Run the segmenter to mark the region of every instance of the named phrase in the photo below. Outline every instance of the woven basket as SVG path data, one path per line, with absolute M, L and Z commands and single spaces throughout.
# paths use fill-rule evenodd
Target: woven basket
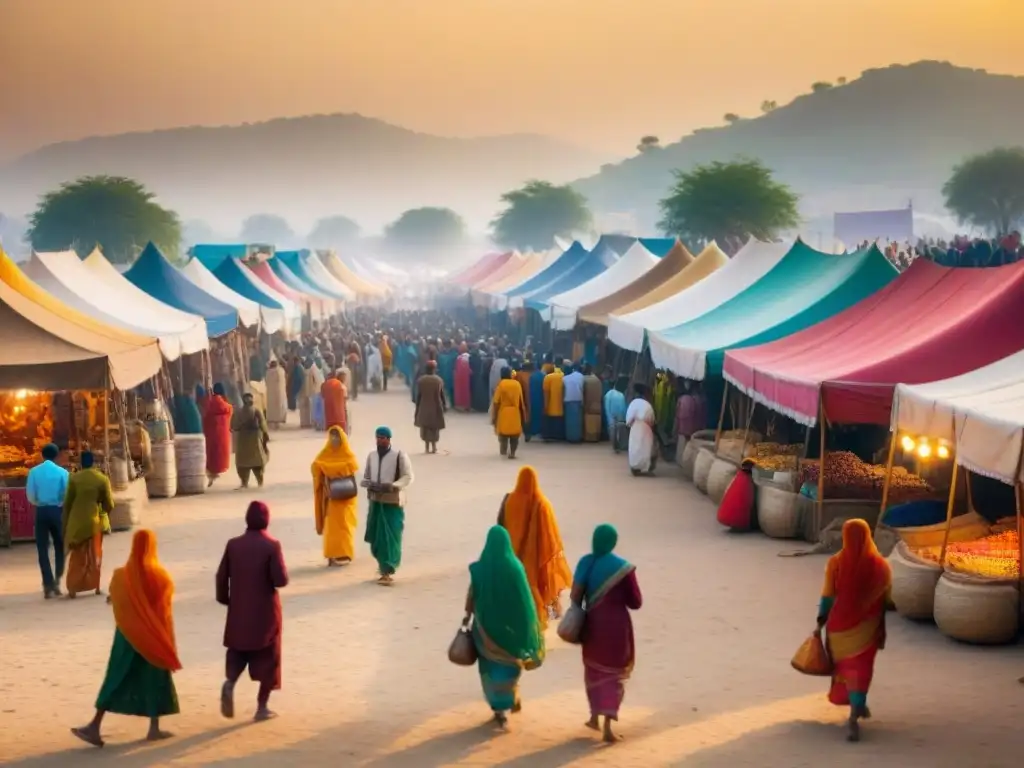
M 892 599 L 897 611 L 900 615 L 913 620 L 928 620 L 932 618 L 934 609 L 937 583 L 942 573 L 942 568 L 936 564 L 916 557 L 903 542 L 899 542 L 888 559 L 892 573 Z
M 112 531 L 125 531 L 130 530 L 140 524 L 139 508 L 141 505 L 140 500 L 132 498 L 123 497 L 115 499 L 113 510 L 109 516 Z
M 821 533 L 834 522 L 859 518 L 864 520 L 873 528 L 878 518 L 880 507 L 879 501 L 853 499 L 824 499 L 819 519 L 816 501 L 800 494 L 798 498 L 800 508 L 804 539 L 811 543 L 818 543 L 821 539 Z
M 799 502 L 799 495 L 768 482 L 754 478 L 757 489 L 757 514 L 758 526 L 766 536 L 778 539 L 792 539 L 799 538 L 801 531 L 801 508 Z
M 1020 597 L 1016 582 L 991 580 L 946 571 L 938 580 L 934 596 L 934 620 L 942 633 L 958 641 L 975 644 L 992 645 L 1009 643 L 1016 640 L 1019 626 Z
M 152 449 L 152 467 L 145 479 L 149 497 L 170 498 L 177 494 L 177 474 L 174 444 L 170 441 L 154 442 Z
M 206 475 L 206 448 L 204 434 L 178 434 L 174 440 L 175 454 L 177 469 L 177 491 L 179 495 L 205 493 L 208 483 Z
M 706 494 L 708 490 L 708 480 L 710 471 L 716 457 L 712 448 L 701 447 L 694 462 L 694 471 L 693 475 L 694 483 L 697 489 Z
M 931 525 L 895 528 L 892 529 L 908 546 L 915 549 L 931 546 L 942 546 L 945 535 L 946 521 Z M 988 535 L 990 531 L 990 524 L 976 512 L 973 512 L 955 517 L 950 521 L 949 542 L 971 541 Z
M 128 488 L 129 482 L 127 461 L 121 457 L 113 456 L 109 461 L 110 480 L 113 491 L 122 491 Z
M 752 450 L 756 444 L 761 441 L 761 437 L 758 433 L 750 432 L 745 442 L 743 438 L 721 438 L 718 445 L 717 455 L 720 457 L 737 464 L 741 463 L 745 456 L 748 450 Z
M 716 456 L 708 473 L 707 486 L 707 493 L 709 498 L 716 506 L 720 504 L 729 486 L 739 470 L 736 464 Z
M 680 464 L 683 477 L 688 480 L 693 481 L 694 477 L 695 462 L 698 454 L 702 448 L 709 448 L 713 446 L 713 440 L 710 441 L 696 438 L 692 438 L 686 442 Z
M 674 461 L 678 466 L 682 466 L 686 446 L 689 441 L 684 436 L 680 435 L 677 438 L 675 449 Z

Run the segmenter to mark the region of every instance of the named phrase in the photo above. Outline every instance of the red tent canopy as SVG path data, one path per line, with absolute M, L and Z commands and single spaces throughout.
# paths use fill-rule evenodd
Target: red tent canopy
M 298 292 L 289 287 L 276 276 L 268 263 L 262 261 L 257 263 L 248 265 L 252 272 L 261 280 L 276 291 L 291 300 L 301 305 L 308 302 L 315 301 L 319 299 Z
M 827 320 L 772 343 L 726 352 L 723 372 L 726 379 L 767 407 L 808 425 L 816 424 L 822 399 L 826 417 L 833 422 L 888 424 L 895 384 L 931 382 L 963 374 L 1024 349 L 1024 262 L 997 268 L 946 268 L 918 258 L 906 272 L 880 291 Z
M 497 270 L 507 262 L 512 256 L 512 252 L 507 252 L 503 253 L 494 253 L 486 255 L 467 270 L 456 277 L 454 282 L 461 285 L 470 286 Z

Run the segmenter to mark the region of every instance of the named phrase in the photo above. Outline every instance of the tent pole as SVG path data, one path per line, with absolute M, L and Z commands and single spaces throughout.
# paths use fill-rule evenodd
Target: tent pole
M 743 444 L 741 450 L 740 461 L 741 465 L 746 455 L 746 451 L 747 443 L 754 413 L 756 409 L 756 403 L 751 397 L 750 402 L 750 408 L 747 417 Z
M 887 510 L 888 498 L 891 485 L 891 481 L 898 430 L 892 430 L 890 436 L 887 463 L 882 492 L 881 503 L 879 514 L 875 527 L 876 533 L 882 523 Z
M 947 505 L 946 524 L 940 558 L 939 565 L 944 568 L 951 527 L 955 502 L 957 482 L 959 473 L 959 469 L 956 460 L 956 446 L 954 446 L 953 459 L 953 469 Z
M 720 413 L 718 423 L 716 430 L 715 443 L 714 447 L 716 455 L 717 455 L 723 429 L 723 425 L 726 408 L 728 400 L 729 390 L 729 384 L 728 380 L 725 380 L 722 396 L 722 401 L 720 409 Z
M 1018 573 L 1019 585 L 1024 592 L 1024 516 L 1022 516 L 1022 493 L 1024 493 L 1021 482 L 1018 478 L 1014 484 L 1018 540 L 1019 548 L 1018 555 L 1020 558 L 1019 572 Z M 1021 612 L 1024 613 L 1024 599 L 1021 602 Z
M 104 440 L 104 472 L 109 478 L 110 472 L 110 452 L 109 429 L 109 417 L 110 413 L 109 406 L 109 400 L 111 394 L 108 382 L 108 388 L 103 391 L 103 418 Z
M 827 424 L 823 393 L 819 393 L 819 474 L 817 488 L 817 497 L 815 501 L 815 514 L 813 534 L 816 542 L 820 534 L 823 515 L 823 509 L 826 463 L 826 434 Z

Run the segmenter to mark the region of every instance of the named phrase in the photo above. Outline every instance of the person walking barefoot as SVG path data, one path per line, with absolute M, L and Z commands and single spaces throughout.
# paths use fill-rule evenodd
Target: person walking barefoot
M 361 486 L 367 489 L 369 501 L 369 512 L 364 540 L 371 545 L 371 553 L 378 563 L 380 577 L 377 582 L 383 586 L 391 586 L 394 582 L 394 575 L 401 562 L 405 514 L 405 490 L 413 481 L 412 465 L 406 453 L 392 448 L 392 431 L 386 425 L 376 429 L 376 450 L 370 453 L 367 459 Z

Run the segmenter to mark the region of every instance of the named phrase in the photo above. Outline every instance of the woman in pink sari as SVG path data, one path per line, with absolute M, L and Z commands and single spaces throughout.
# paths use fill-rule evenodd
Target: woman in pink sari
M 572 603 L 585 606 L 586 616 L 582 638 L 585 685 L 590 706 L 591 718 L 585 725 L 594 730 L 602 730 L 599 720 L 603 716 L 603 739 L 610 744 L 617 740 L 610 723 L 616 721 L 624 695 L 625 683 L 630 677 L 635 661 L 635 645 L 630 610 L 638 610 L 642 604 L 642 597 L 635 573 L 635 567 L 613 553 L 618 538 L 616 528 L 604 523 L 596 528 L 593 537 L 592 553 L 583 557 L 576 568 L 571 595 Z
M 460 346 L 458 356 L 455 363 L 454 380 L 454 406 L 457 411 L 468 412 L 471 408 L 471 372 L 467 345 L 464 341 Z

